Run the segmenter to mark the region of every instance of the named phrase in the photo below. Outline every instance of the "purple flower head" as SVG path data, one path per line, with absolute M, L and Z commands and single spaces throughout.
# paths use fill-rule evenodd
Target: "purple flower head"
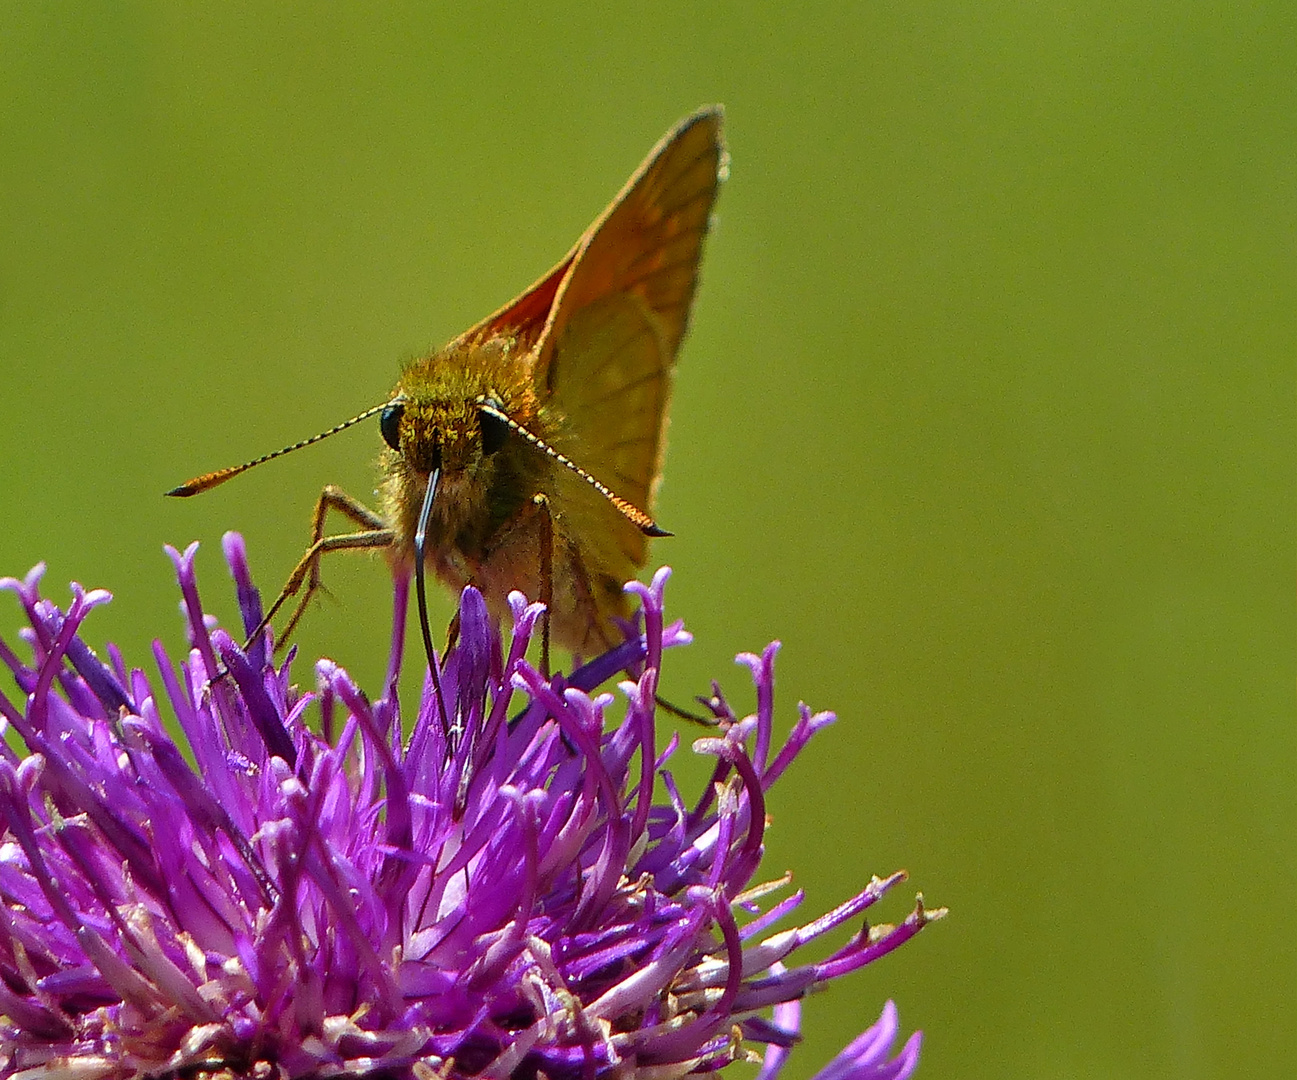
M 757 713 L 739 719 L 717 693 L 717 727 L 693 749 L 715 759 L 712 781 L 689 806 L 664 766 L 677 745 L 658 746 L 653 712 L 663 649 L 689 640 L 681 625 L 663 623 L 664 570 L 641 586 L 643 633 L 565 677 L 543 678 L 523 657 L 541 611 L 515 593 L 511 637 L 505 644 L 473 588 L 461 595 L 459 644 L 446 655 L 441 682 L 454 739 L 448 740 L 429 686 L 405 724 L 395 688 L 402 634 L 396 632 L 385 692 L 371 701 L 336 663 L 319 661 L 314 692 L 299 692 L 262 637 L 247 651 L 202 613 L 191 548 L 175 559 L 192 648 L 178 668 L 155 643 L 156 679 L 126 665 L 113 647 L 102 660 L 81 639 L 83 620 L 110 596 L 74 585 L 66 611 L 39 596 L 40 571 L 0 582 L 24 607 L 27 660 L 0 641 L 22 699 L 0 695 L 0 757 L 0 1076 L 21 1078 L 258 1077 L 668 1078 L 716 1070 L 764 1045 L 760 1080 L 774 1078 L 797 1039 L 802 996 L 898 947 L 937 914 L 918 905 L 899 925 L 869 927 L 861 914 L 905 876 L 876 879 L 829 914 L 791 927 L 802 893 L 771 902 L 784 882 L 757 886 L 768 790 L 831 715 L 802 711 L 783 747 L 775 748 L 772 707 L 774 646 L 746 660 L 757 684 Z M 893 1057 L 898 1016 L 889 1002 L 881 1017 L 820 1074 L 825 1080 L 900 1080 L 918 1065 L 918 1033 Z M 240 537 L 228 534 L 225 544 L 246 633 L 260 624 L 261 608 Z M 818 961 L 798 959 L 799 948 L 847 922 L 858 927 L 845 943 Z M 178 745 L 163 724 L 162 707 L 173 712 L 185 739 Z M 621 672 L 624 709 L 600 685 Z M 397 587 L 398 632 L 407 593 Z

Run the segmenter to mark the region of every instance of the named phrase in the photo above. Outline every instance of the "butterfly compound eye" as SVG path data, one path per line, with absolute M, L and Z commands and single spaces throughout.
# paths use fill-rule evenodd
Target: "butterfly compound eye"
M 492 455 L 503 447 L 509 432 L 509 427 L 500 417 L 492 412 L 482 409 L 479 413 L 479 423 L 481 432 L 483 452 L 487 455 Z
M 398 402 L 390 404 L 383 409 L 380 415 L 380 431 L 383 439 L 390 448 L 396 451 L 400 451 L 400 423 L 404 413 L 404 405 Z

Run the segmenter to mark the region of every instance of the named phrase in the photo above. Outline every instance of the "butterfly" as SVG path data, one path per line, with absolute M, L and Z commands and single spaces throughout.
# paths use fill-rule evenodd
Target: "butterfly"
M 720 107 L 706 107 L 685 118 L 664 136 L 618 194 L 558 264 L 522 294 L 436 351 L 407 364 L 389 398 L 325 432 L 238 466 L 199 476 L 167 493 L 178 497 L 198 494 L 258 465 L 378 415 L 381 440 L 379 506 L 372 509 L 333 486 L 325 488 L 315 506 L 311 544 L 266 616 L 267 625 L 291 597 L 301 594 L 280 640 L 288 638 L 320 584 L 320 560 L 337 550 L 381 549 L 398 575 L 414 574 L 425 646 L 435 671 L 425 600 L 426 570 L 455 590 L 476 585 L 496 618 L 506 615 L 508 594 L 514 589 L 546 603 L 544 666 L 550 637 L 575 653 L 590 653 L 622 640 L 616 623 L 631 613 L 623 585 L 646 564 L 649 537 L 668 535 L 651 517 L 662 473 L 672 376 L 696 292 L 703 246 L 727 163 Z M 358 528 L 347 533 L 326 533 L 329 514 L 340 514 Z

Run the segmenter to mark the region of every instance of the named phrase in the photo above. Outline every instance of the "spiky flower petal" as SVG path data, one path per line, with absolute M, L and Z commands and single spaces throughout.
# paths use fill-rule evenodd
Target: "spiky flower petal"
M 396 691 L 401 617 L 385 691 L 372 702 L 337 664 L 319 661 L 314 692 L 300 693 L 262 635 L 247 651 L 204 616 L 196 588 L 193 545 L 175 561 L 193 649 L 178 668 L 156 643 L 157 681 L 127 667 L 112 647 L 104 663 L 79 636 L 84 619 L 110 596 L 75 586 L 66 612 L 39 596 L 40 567 L 23 581 L 3 580 L 25 609 L 30 660 L 0 642 L 24 701 L 0 696 L 0 720 L 24 746 L 0 745 L 0 1071 L 15 1078 L 434 1076 L 667 1078 L 717 1069 L 765 1044 L 762 1078 L 776 1076 L 796 1039 L 802 995 L 895 949 L 934 917 L 920 905 L 898 926 L 864 927 L 820 961 L 797 962 L 798 949 L 844 924 L 854 923 L 904 875 L 874 880 L 826 916 L 774 932 L 802 903 L 800 891 L 763 909 L 774 888 L 751 887 L 761 859 L 768 790 L 831 715 L 802 711 L 783 747 L 773 745 L 773 647 L 746 660 L 757 684 L 757 713 L 739 719 L 717 693 L 715 730 L 693 748 L 716 759 L 711 782 L 691 807 L 664 767 L 676 745 L 657 746 L 655 699 L 663 649 L 689 640 L 680 623 L 663 624 L 664 571 L 642 586 L 643 632 L 566 677 L 544 678 L 524 657 L 542 609 L 515 595 L 507 650 L 476 590 L 462 593 L 459 638 L 441 673 L 448 730 L 428 684 L 406 732 Z M 822 1072 L 825 1080 L 901 1079 L 917 1066 L 918 1034 L 892 1057 L 898 1021 L 890 1002 L 879 1020 Z M 225 538 L 246 633 L 260 624 L 261 607 L 240 537 Z M 598 688 L 623 671 L 624 713 L 612 720 L 613 695 Z M 184 738 L 178 745 L 164 724 L 160 708 L 171 710 Z

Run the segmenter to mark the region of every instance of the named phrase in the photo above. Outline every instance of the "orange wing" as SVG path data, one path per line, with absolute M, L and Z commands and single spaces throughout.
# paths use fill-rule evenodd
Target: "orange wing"
M 477 347 L 494 338 L 503 336 L 515 339 L 523 351 L 530 351 L 541 338 L 554 304 L 554 300 L 571 266 L 576 253 L 575 247 L 561 262 L 520 295 L 460 335 L 445 347 L 445 351 Z
M 700 109 L 666 134 L 606 210 L 588 230 L 573 252 L 571 268 L 562 282 L 549 317 L 537 361 L 537 370 L 554 388 L 553 354 L 566 322 L 578 310 L 597 299 L 614 293 L 629 292 L 642 298 L 659 321 L 664 347 L 672 359 L 684 334 L 695 289 L 702 245 L 719 183 L 724 152 L 721 134 L 723 111 L 717 106 Z
M 711 106 L 688 117 L 666 135 L 576 247 L 550 312 L 534 361 L 536 385 L 546 390 L 567 423 L 558 441 L 585 468 L 637 507 L 651 512 L 654 486 L 661 472 L 671 375 L 695 292 L 702 249 L 720 179 L 723 157 L 721 108 Z M 646 557 L 642 536 L 630 554 L 638 567 Z

